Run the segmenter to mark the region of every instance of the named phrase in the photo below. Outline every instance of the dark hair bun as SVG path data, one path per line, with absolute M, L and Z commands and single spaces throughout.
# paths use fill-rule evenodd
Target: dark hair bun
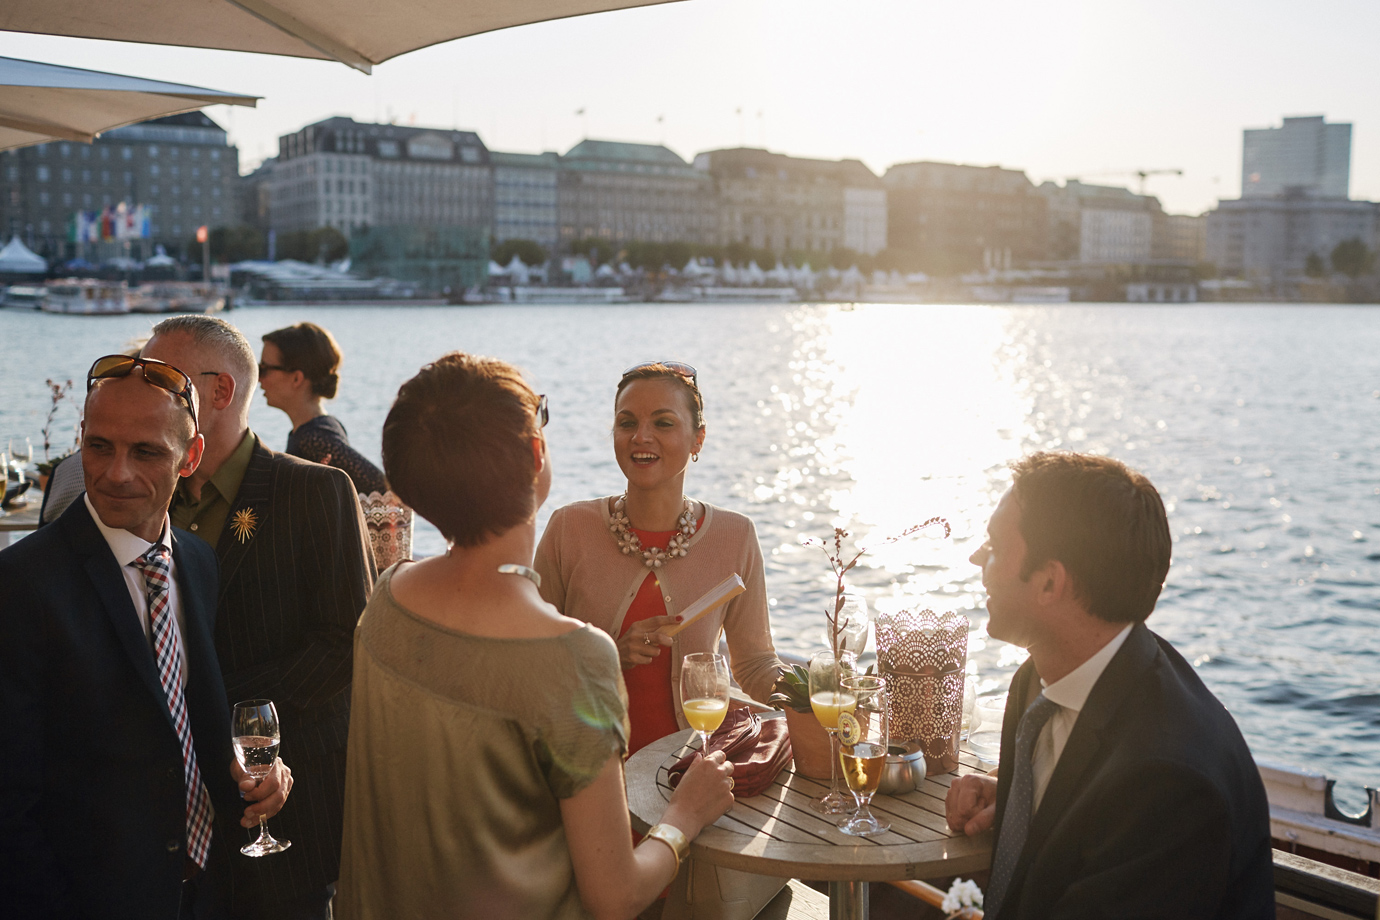
M 319 395 L 327 399 L 331 399 L 335 397 L 337 392 L 339 379 L 338 374 L 334 373 L 330 373 L 313 382 L 313 390 Z

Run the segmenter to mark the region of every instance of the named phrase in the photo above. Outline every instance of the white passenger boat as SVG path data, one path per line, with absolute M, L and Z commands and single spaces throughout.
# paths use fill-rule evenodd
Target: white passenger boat
M 165 281 L 145 284 L 129 292 L 128 297 L 130 312 L 155 314 L 168 313 L 214 313 L 224 309 L 226 300 L 225 290 L 217 286 L 192 282 Z
M 42 309 L 49 313 L 84 315 L 115 315 L 130 313 L 127 283 L 123 281 L 108 281 L 92 279 L 66 279 L 47 283 Z

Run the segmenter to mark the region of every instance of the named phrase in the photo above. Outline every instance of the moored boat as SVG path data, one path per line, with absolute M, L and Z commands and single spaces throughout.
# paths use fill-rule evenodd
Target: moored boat
M 155 314 L 170 313 L 214 313 L 226 308 L 226 295 L 224 289 L 216 286 L 189 282 L 167 281 L 145 284 L 128 293 L 130 312 Z
M 72 278 L 48 282 L 42 308 L 45 312 L 78 315 L 116 315 L 130 313 L 127 283 L 120 281 L 111 281 Z

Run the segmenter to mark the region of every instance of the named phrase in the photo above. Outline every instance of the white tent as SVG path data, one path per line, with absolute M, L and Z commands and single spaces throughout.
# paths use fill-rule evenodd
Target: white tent
M 714 275 L 714 269 L 707 265 L 701 263 L 692 257 L 687 263 L 682 271 L 683 276 L 691 278 L 700 278 Z
M 748 265 L 740 274 L 740 280 L 745 283 L 757 285 L 764 283 L 766 279 L 766 275 L 758 265 L 755 260 L 751 260 Z
M 516 252 L 504 270 L 512 284 L 521 285 L 525 285 L 529 283 L 530 279 L 528 267 L 520 258 Z
M 60 139 L 90 143 L 97 135 L 112 128 L 218 104 L 255 106 L 258 97 L 159 81 L 0 57 L 0 151 Z M 0 10 L 0 27 L 8 28 L 5 17 L 8 10 Z
M 765 277 L 774 283 L 783 285 L 791 283 L 791 274 L 779 259 L 774 268 L 766 273 Z
M 45 274 L 48 267 L 46 260 L 31 251 L 16 236 L 6 245 L 0 249 L 0 274 Z
M 0 9 L 0 30 L 273 54 L 339 61 L 366 73 L 375 65 L 405 53 L 461 37 L 528 23 L 664 2 L 669 0 L 389 0 L 118 0 L 5 0 Z
M 155 255 L 146 260 L 145 267 L 149 268 L 168 267 L 175 265 L 175 260 L 167 254 L 164 246 L 160 244 L 156 246 Z
M 730 261 L 726 260 L 723 265 L 720 271 L 720 278 L 725 285 L 733 286 L 738 284 L 740 280 L 740 274 Z

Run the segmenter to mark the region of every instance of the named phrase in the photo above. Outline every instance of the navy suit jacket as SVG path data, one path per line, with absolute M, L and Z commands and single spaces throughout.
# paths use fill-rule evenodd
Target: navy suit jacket
M 1268 803 L 1256 765 L 1232 717 L 1201 681 L 1191 666 L 1165 641 L 1137 623 L 1098 681 L 1081 711 L 1035 815 L 1000 913 L 989 920 L 1134 918 L 1256 920 L 1275 917 Z M 1018 720 L 1042 689 L 1031 662 L 1025 663 L 1013 678 L 1002 734 L 1002 754 L 1013 751 Z M 1014 770 L 1004 757 L 999 778 L 996 819 L 999 832 Z
M 121 570 L 83 501 L 75 501 L 57 521 L 0 552 L 0 913 L 17 917 L 177 918 L 187 852 L 183 760 L 150 645 L 130 598 Z M 186 698 L 199 768 L 219 817 L 240 815 L 244 807 L 230 774 L 231 748 L 229 711 L 213 641 L 217 570 L 213 552 L 189 534 L 173 529 L 171 545 L 185 625 L 183 637 L 187 659 Z

